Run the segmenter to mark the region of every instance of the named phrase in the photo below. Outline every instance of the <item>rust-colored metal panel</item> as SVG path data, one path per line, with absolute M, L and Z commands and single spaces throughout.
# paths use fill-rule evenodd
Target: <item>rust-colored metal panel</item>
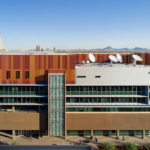
M 145 129 L 146 130 L 150 130 L 150 113 L 145 113 L 139 112 L 133 113 L 80 113 L 74 112 L 76 113 L 71 113 L 67 112 L 66 115 L 66 129 L 69 130 L 141 130 Z
M 30 69 L 30 55 L 24 55 L 23 58 L 23 69 L 25 70 L 26 69 Z
M 150 53 L 146 53 L 145 56 L 145 64 L 150 65 Z
M 63 63 L 62 61 L 63 65 L 63 69 L 67 69 L 67 56 L 65 54 L 63 57 Z
M 40 55 L 36 55 L 35 58 L 35 69 L 40 69 L 40 59 L 39 61 Z
M 60 73 L 64 74 L 65 72 L 65 70 L 48 70 L 48 74 L 59 74 Z
M 13 58 L 13 69 L 20 69 L 20 56 L 18 55 L 14 55 Z
M 70 69 L 75 69 L 76 60 L 76 56 L 75 55 L 71 55 L 70 58 L 69 62 L 70 66 Z
M 35 78 L 36 80 L 35 75 L 35 56 L 31 55 L 30 58 L 30 62 L 29 60 L 30 64 L 29 62 L 30 66 L 30 67 L 29 80 L 28 78 L 29 83 L 34 84 L 35 82 Z M 27 80 L 26 78 L 25 80 Z M 25 77 L 25 74 L 24 75 Z
M 53 55 L 49 55 L 51 56 L 48 56 L 48 69 L 53 69 Z
M 14 84 L 12 83 L 24 84 L 31 83 L 29 84 L 42 83 L 47 83 L 47 77 L 48 69 L 59 70 L 65 70 L 66 74 L 66 83 L 70 83 L 70 84 L 75 82 L 75 65 L 78 63 L 82 63 L 83 60 L 88 60 L 88 54 L 63 54 L 61 55 L 11 55 L 1 55 L 0 58 L 0 65 L 1 75 L 0 84 Z M 108 56 L 111 54 L 94 54 L 96 58 L 96 62 L 100 63 L 104 63 L 109 62 Z M 137 55 L 139 55 L 143 58 L 143 62 L 136 62 L 140 64 L 150 65 L 150 53 L 137 53 Z M 123 62 L 126 63 L 132 63 L 132 58 L 131 54 L 121 54 L 123 58 Z M 21 73 L 21 77 L 20 79 L 16 81 L 15 73 L 18 69 Z M 25 79 L 25 71 L 30 71 L 30 79 L 28 80 Z M 6 79 L 6 71 L 10 71 L 11 73 L 11 78 L 7 80 Z
M 2 69 L 2 57 L 4 56 L 0 55 L 0 69 Z
M 58 55 L 58 68 L 59 70 L 61 65 L 60 64 L 60 55 Z

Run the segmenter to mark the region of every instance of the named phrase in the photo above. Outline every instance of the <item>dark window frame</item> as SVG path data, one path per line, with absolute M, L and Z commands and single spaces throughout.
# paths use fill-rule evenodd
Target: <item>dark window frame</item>
M 30 72 L 29 71 L 25 71 L 25 79 L 29 79 L 30 77 Z
M 96 75 L 95 78 L 101 78 L 101 76 L 100 75 Z
M 81 75 L 77 76 L 77 78 L 86 78 L 86 76 L 84 75 Z
M 16 79 L 20 79 L 20 71 L 16 71 Z
M 10 79 L 11 77 L 9 69 L 7 72 L 6 70 L 6 79 Z

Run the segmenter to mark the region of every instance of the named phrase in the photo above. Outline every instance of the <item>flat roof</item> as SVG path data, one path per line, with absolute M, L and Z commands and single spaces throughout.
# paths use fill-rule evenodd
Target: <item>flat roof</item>
M 88 67 L 86 68 L 91 67 L 150 67 L 149 65 L 140 65 L 142 64 L 133 65 L 132 63 L 128 64 L 122 63 L 113 63 L 115 64 L 107 63 L 83 63 L 79 64 L 76 64 L 76 68 L 84 67 Z
M 140 51 L 138 52 L 134 51 L 136 52 L 131 51 L 123 52 L 119 52 L 115 51 L 111 52 L 107 51 L 108 52 L 104 51 L 96 51 L 98 52 L 90 51 L 71 51 L 67 50 L 69 51 L 65 50 L 67 51 L 59 50 L 56 51 L 52 50 L 37 51 L 35 50 L 11 50 L 3 49 L 5 50 L 0 50 L 0 55 L 62 55 L 77 54 L 87 54 L 91 53 L 96 54 L 117 54 L 115 53 L 127 54 L 142 53 L 150 53 L 150 52 L 145 52 L 141 51 L 140 53 Z

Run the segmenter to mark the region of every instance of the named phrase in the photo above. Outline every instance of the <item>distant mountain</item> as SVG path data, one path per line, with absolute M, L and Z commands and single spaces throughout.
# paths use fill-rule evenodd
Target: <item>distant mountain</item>
M 104 48 L 100 48 L 86 49 L 57 49 L 56 52 L 61 53 L 71 53 L 69 52 L 74 53 L 95 53 L 93 52 L 98 53 L 105 53 L 109 52 L 115 53 L 119 52 L 118 53 L 120 52 L 121 53 L 130 53 L 130 52 L 134 53 L 138 52 L 138 53 L 142 52 L 140 53 L 145 52 L 150 52 L 150 49 L 146 48 L 137 47 L 131 48 L 114 48 L 110 46 L 108 46 Z M 18 52 L 21 51 L 36 52 L 36 50 L 34 49 L 30 49 L 28 50 L 10 50 L 8 51 L 13 51 L 14 53 L 14 51 Z M 42 52 L 54 52 L 52 48 L 51 50 L 47 48 L 48 49 L 46 49 Z
M 150 52 L 150 49 L 146 48 L 137 47 L 133 48 L 122 48 L 116 49 L 118 48 L 112 48 L 111 46 L 107 46 L 109 47 L 101 48 L 92 49 L 93 52 Z
M 138 51 L 145 51 L 150 50 L 150 49 L 144 48 L 137 47 L 133 48 L 133 50 Z
M 109 46 L 102 49 L 103 50 L 109 50 L 109 51 L 114 49 L 110 46 Z

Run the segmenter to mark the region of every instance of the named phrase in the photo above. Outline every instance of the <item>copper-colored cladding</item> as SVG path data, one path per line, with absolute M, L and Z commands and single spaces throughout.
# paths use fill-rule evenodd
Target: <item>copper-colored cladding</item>
M 42 113 L 26 112 L 1 112 L 0 115 L 0 129 L 3 130 L 47 130 L 47 113 Z
M 0 84 L 34 84 L 43 83 L 41 84 L 47 83 L 47 74 L 48 70 L 65 70 L 66 76 L 66 83 L 71 84 L 75 82 L 75 64 L 80 63 L 84 60 L 88 60 L 88 54 L 70 54 L 62 55 L 64 54 L 60 55 L 1 55 L 0 58 Z M 96 58 L 96 62 L 109 62 L 108 58 L 109 54 L 94 54 Z M 142 64 L 150 65 L 150 54 L 148 53 L 145 53 L 141 54 L 137 54 L 142 56 L 143 60 Z M 130 63 L 132 62 L 132 58 L 130 54 L 121 54 L 123 57 L 123 62 L 126 63 Z M 6 79 L 6 70 L 11 71 L 11 79 Z M 30 79 L 25 79 L 25 71 L 30 71 Z M 20 79 L 16 79 L 15 75 L 15 71 L 20 71 Z
M 139 112 L 133 113 L 101 113 L 85 113 L 81 112 L 83 113 L 66 113 L 66 130 L 150 130 L 150 113 L 141 113 L 143 112 L 137 113 Z

